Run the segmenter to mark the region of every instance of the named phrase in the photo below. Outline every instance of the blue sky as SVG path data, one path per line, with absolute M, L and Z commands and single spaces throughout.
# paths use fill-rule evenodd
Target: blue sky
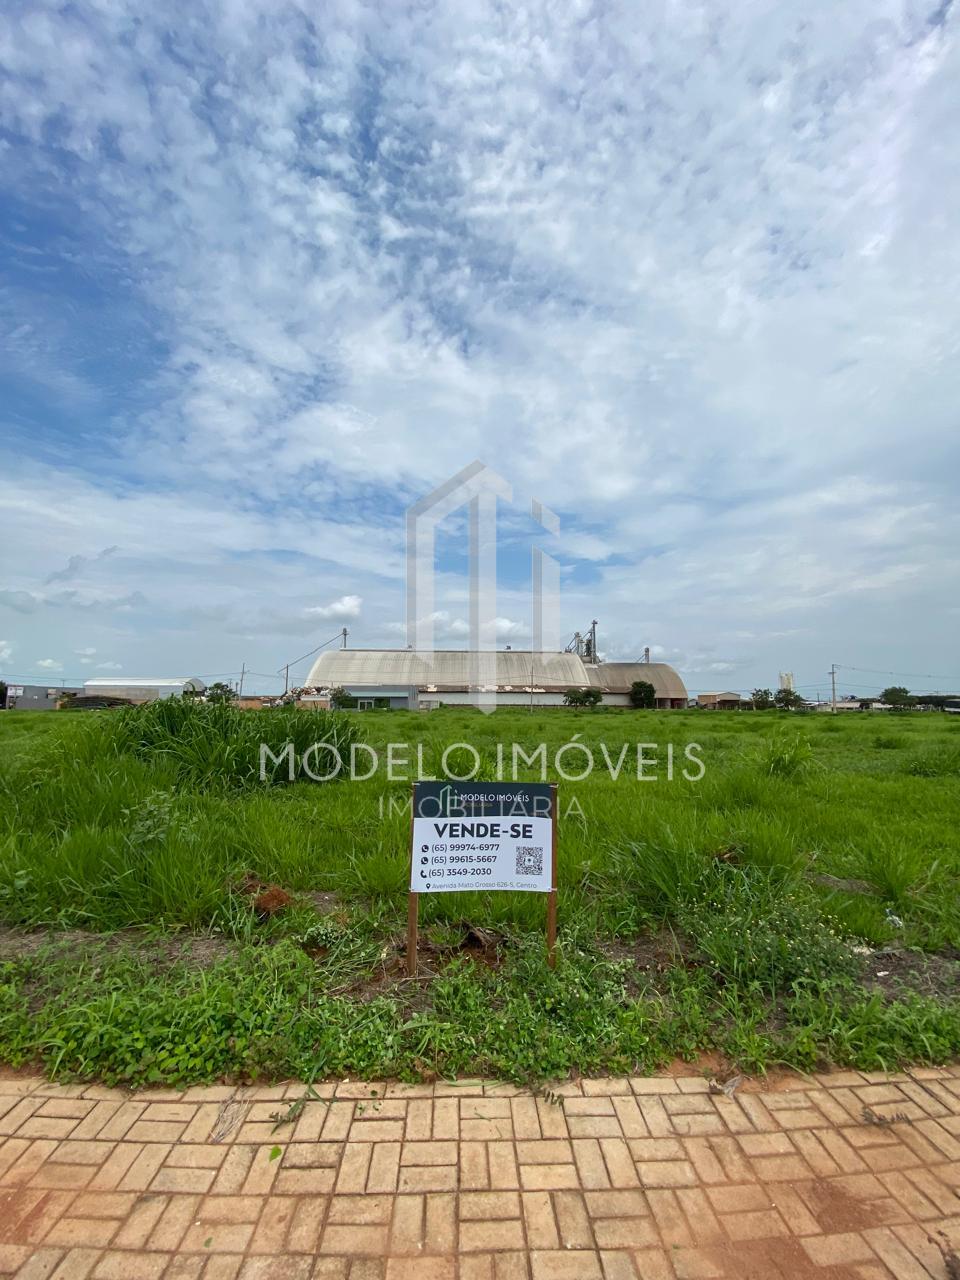
M 566 631 L 599 617 L 605 654 L 633 658 L 648 643 L 697 690 L 772 684 L 784 669 L 815 691 L 832 661 L 848 665 L 851 692 L 888 683 L 885 671 L 930 674 L 913 687 L 960 687 L 960 521 L 956 500 L 960 374 L 960 165 L 960 16 L 948 2 L 703 3 L 358 4 L 255 4 L 11 3 L 0 14 L 0 414 L 4 483 L 0 492 L 0 674 L 70 681 L 91 674 L 270 673 L 346 624 L 356 645 L 396 644 L 403 613 L 403 508 L 477 457 L 511 481 L 518 505 L 504 514 L 502 640 L 529 644 L 527 503 L 535 496 L 560 514 Z M 463 644 L 462 526 L 452 525 L 440 562 L 438 641 Z

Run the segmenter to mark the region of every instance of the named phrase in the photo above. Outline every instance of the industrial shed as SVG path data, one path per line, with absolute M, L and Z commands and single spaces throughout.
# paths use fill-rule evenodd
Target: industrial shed
M 390 706 L 427 708 L 441 704 L 468 704 L 477 688 L 471 684 L 471 672 L 475 669 L 476 655 L 466 650 L 440 650 L 429 652 L 406 650 L 338 650 L 323 652 L 312 667 L 306 683 L 310 688 L 329 689 L 340 687 L 359 700 L 388 698 Z M 663 663 L 590 663 L 574 653 L 511 650 L 496 651 L 496 695 L 500 705 L 562 705 L 567 689 L 600 688 L 605 704 L 628 706 L 631 683 L 644 679 L 655 687 L 657 707 L 686 707 L 687 692 L 676 670 Z
M 143 703 L 174 696 L 181 696 L 186 692 L 205 692 L 206 686 L 199 678 L 102 677 L 84 682 L 83 692 L 86 697 L 99 695 L 122 699 L 134 703 Z

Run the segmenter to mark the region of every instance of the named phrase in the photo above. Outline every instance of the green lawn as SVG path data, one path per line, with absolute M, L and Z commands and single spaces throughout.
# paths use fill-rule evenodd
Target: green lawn
M 0 1056 L 14 1062 L 39 1059 L 52 1071 L 132 1080 L 280 1074 L 494 1072 L 516 1079 L 653 1066 L 672 1056 L 713 1048 L 750 1070 L 781 1061 L 809 1067 L 830 1061 L 873 1066 L 960 1053 L 960 951 L 960 723 L 945 715 L 567 711 L 368 712 L 335 718 L 311 712 L 209 722 L 164 722 L 165 713 L 0 713 L 0 920 L 19 929 L 45 929 L 43 946 L 7 931 L 0 959 Z M 528 753 L 545 743 L 551 781 L 557 749 L 574 740 L 594 753 L 595 770 L 581 782 L 560 780 L 560 962 L 554 975 L 543 965 L 543 900 L 532 895 L 453 894 L 423 902 L 424 978 L 407 984 L 399 964 L 408 877 L 409 781 L 385 779 L 387 743 L 404 743 L 435 774 L 449 745 L 466 742 L 480 755 L 482 779 L 495 779 L 500 745 L 510 778 L 511 743 Z M 257 736 L 266 732 L 275 750 L 289 730 L 303 746 L 319 730 L 346 745 L 358 734 L 381 755 L 381 771 L 369 781 L 264 786 L 255 780 Z M 257 891 L 269 884 L 290 892 L 292 903 L 271 917 L 256 911 Z M 648 782 L 637 780 L 636 743 L 646 746 Z M 561 757 L 567 773 L 584 768 L 582 750 Z M 705 775 L 697 774 L 683 750 L 696 743 Z M 462 773 L 473 761 L 461 748 L 447 762 Z M 517 775 L 539 780 L 539 765 Z

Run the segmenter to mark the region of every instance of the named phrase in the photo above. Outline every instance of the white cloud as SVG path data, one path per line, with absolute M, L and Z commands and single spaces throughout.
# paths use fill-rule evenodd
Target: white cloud
M 960 181 L 946 141 L 959 131 L 957 16 L 896 0 L 807 5 L 801 21 L 776 4 L 655 7 L 488 3 L 379 11 L 332 0 L 319 36 L 302 10 L 289 4 L 164 9 L 161 18 L 128 1 L 79 8 L 40 3 L 0 14 L 0 115 L 6 131 L 5 178 L 25 207 L 62 208 L 74 241 L 41 245 L 37 267 L 80 260 L 110 299 L 106 308 L 12 285 L 0 299 L 0 372 L 75 413 L 74 436 L 25 442 L 0 499 L 0 608 L 20 651 L 68 650 L 77 629 L 130 664 L 274 669 L 313 622 L 359 620 L 357 643 L 385 642 L 401 610 L 402 507 L 477 454 L 562 514 L 565 628 L 599 616 L 603 649 L 634 656 L 653 635 L 689 666 L 729 661 L 765 684 L 780 664 L 820 673 L 839 652 L 863 654 L 865 665 L 952 670 L 960 533 L 949 477 L 956 473 L 960 248 L 944 211 L 960 206 Z M 501 639 L 522 639 L 523 591 L 503 591 Z M 466 638 L 463 604 L 448 592 L 437 624 L 452 641 Z
M 37 660 L 35 664 L 37 668 L 46 671 L 63 671 L 63 663 L 58 660 L 49 658 Z
M 361 596 L 349 594 L 343 596 L 327 605 L 309 607 L 304 611 L 307 615 L 321 619 L 340 620 L 357 619 L 360 615 L 361 607 L 363 602 Z
M 0 663 L 6 663 L 11 660 L 13 653 L 13 646 L 8 642 L 4 640 L 0 640 Z
M 93 647 L 85 647 L 87 648 L 78 649 L 74 651 L 76 655 L 83 657 L 89 658 L 96 654 L 97 650 Z
M 105 661 L 96 664 L 98 670 L 118 671 L 123 669 L 121 664 L 111 661 Z

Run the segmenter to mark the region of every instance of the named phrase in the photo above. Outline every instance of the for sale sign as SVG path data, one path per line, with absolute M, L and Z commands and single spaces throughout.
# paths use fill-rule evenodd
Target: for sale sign
M 423 782 L 414 785 L 411 884 L 411 893 L 430 893 L 475 890 L 508 890 L 549 893 L 554 886 L 554 789 L 548 784 L 455 783 Z
M 509 890 L 547 894 L 546 932 L 548 964 L 554 968 L 557 930 L 556 869 L 556 788 L 553 784 L 453 782 L 420 782 L 414 784 L 411 847 L 411 873 L 407 935 L 407 972 L 412 978 L 417 972 L 419 896 L 471 890 Z

